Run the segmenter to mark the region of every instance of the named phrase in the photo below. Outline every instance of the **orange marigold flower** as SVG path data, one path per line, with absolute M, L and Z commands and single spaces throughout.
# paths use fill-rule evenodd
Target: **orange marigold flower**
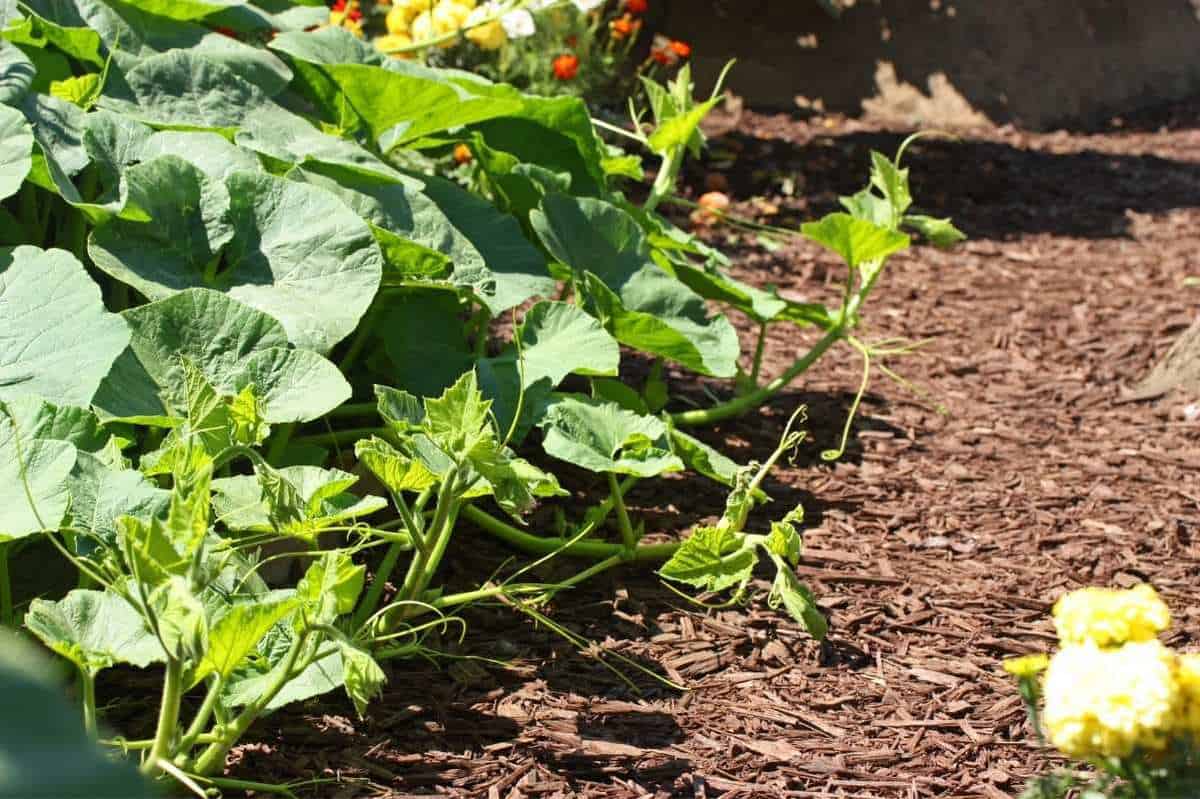
M 672 40 L 669 45 L 671 50 L 681 59 L 686 59 L 690 57 L 692 50 L 691 46 L 685 42 L 677 40 Z
M 473 155 L 469 147 L 464 143 L 458 143 L 453 150 L 453 156 L 456 163 L 460 165 L 466 164 L 472 161 Z
M 665 66 L 671 66 L 678 62 L 679 56 L 671 46 L 671 40 L 660 34 L 654 37 L 650 52 L 650 57 L 655 61 Z
M 635 23 L 630 14 L 626 14 L 621 17 L 614 20 L 610 24 L 611 35 L 615 39 L 624 39 L 633 34 L 636 29 Z
M 624 5 L 627 11 L 633 14 L 643 14 L 647 12 L 649 7 L 648 0 L 625 0 Z
M 572 54 L 561 54 L 554 59 L 553 64 L 553 71 L 556 78 L 565 81 L 571 80 L 575 78 L 579 69 L 579 61 L 578 57 Z

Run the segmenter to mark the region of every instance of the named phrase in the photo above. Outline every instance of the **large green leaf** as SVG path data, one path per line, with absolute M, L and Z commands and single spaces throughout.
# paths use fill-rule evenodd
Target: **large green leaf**
M 464 88 L 463 82 L 440 79 L 430 70 L 409 69 L 400 64 L 388 69 L 368 63 L 340 63 L 332 59 L 359 58 L 359 52 L 353 43 L 344 41 L 351 34 L 337 28 L 313 33 L 286 33 L 275 37 L 270 47 L 310 66 L 308 70 L 298 69 L 298 73 L 306 82 L 310 98 L 323 105 L 330 120 L 342 121 L 348 116 L 364 126 L 377 143 L 387 134 L 387 146 L 393 147 L 453 128 L 521 111 L 526 103 L 512 90 L 481 95 Z
M 19 110 L 7 107 L 0 107 L 0 199 L 6 198 L 16 193 L 20 188 L 32 166 L 32 151 L 34 140 L 32 131 L 25 118 Z
M 666 438 L 668 432 L 665 423 L 654 417 L 642 416 L 622 408 L 616 404 L 572 395 L 556 397 L 546 408 L 539 425 L 544 432 L 543 447 L 547 454 L 590 471 L 649 477 L 684 469 L 684 463 L 670 451 Z
M 68 482 L 70 494 L 69 525 L 90 540 L 77 542 L 77 547 L 82 551 L 89 551 L 98 544 L 112 544 L 117 539 L 117 519 L 125 515 L 147 520 L 164 517 L 170 502 L 170 492 L 155 485 L 140 471 L 132 469 L 114 469 L 96 456 L 87 452 L 79 452 Z
M 239 147 L 217 133 L 202 131 L 177 131 L 163 130 L 155 133 L 145 142 L 140 160 L 149 162 L 162 156 L 176 156 L 190 163 L 211 179 L 222 182 L 234 171 L 262 171 L 262 166 L 255 154 Z
M 577 307 L 567 303 L 542 301 L 529 310 L 517 332 L 516 341 L 506 347 L 499 355 L 478 360 L 476 368 L 484 395 L 493 400 L 493 412 L 502 431 L 508 429 L 516 412 L 519 398 L 524 410 L 518 436 L 533 423 L 536 410 L 570 373 L 594 377 L 617 376 L 620 359 L 619 344 L 595 319 Z
M 4 699 L 0 715 L 0 796 L 10 799 L 61 799 L 65 797 L 86 797 L 90 799 L 149 799 L 158 793 L 141 780 L 132 764 L 114 762 L 110 752 L 102 750 L 84 729 L 77 709 L 64 700 L 59 671 L 23 638 L 7 630 L 0 630 L 0 694 Z
M 560 261 L 570 267 L 586 287 L 595 312 L 619 342 L 673 360 L 703 374 L 726 377 L 735 375 L 740 346 L 732 325 L 722 315 L 709 319 L 703 299 L 652 261 L 644 235 L 634 218 L 615 206 L 600 200 L 550 193 L 530 218 L 545 247 Z
M 34 396 L 22 396 L 4 402 L 0 409 L 0 414 L 5 411 L 25 439 L 54 439 L 68 442 L 85 452 L 97 452 L 105 447 L 110 437 L 97 416 L 90 409 L 74 406 L 53 404 Z
M 131 196 L 138 202 L 153 203 L 149 223 L 117 219 L 93 232 L 88 250 L 100 268 L 156 300 L 187 288 L 209 288 L 221 291 L 280 320 L 295 346 L 325 352 L 354 330 L 378 289 L 382 272 L 382 256 L 367 225 L 332 194 L 319 188 L 258 172 L 233 172 L 222 185 L 175 156 L 165 156 L 128 171 Z
M 334 166 L 370 177 L 393 182 L 401 178 L 400 173 L 357 143 L 323 132 L 301 117 L 278 107 L 266 107 L 248 115 L 234 139 L 238 145 L 286 164 L 303 165 L 312 163 Z
M 18 104 L 29 90 L 34 80 L 35 68 L 33 63 L 21 49 L 7 41 L 0 40 L 0 104 L 12 106 Z
M 18 429 L 6 413 L 0 412 L 0 542 L 58 528 L 69 505 L 68 477 L 76 461 L 76 448 L 65 441 L 31 438 Z
M 124 321 L 105 310 L 98 287 L 87 274 L 82 264 L 66 251 L 23 246 L 0 252 L 0 401 L 31 394 L 60 404 L 87 405 L 120 353 L 130 341 L 130 333 Z
M 178 20 L 195 20 L 245 4 L 245 0 L 122 0 L 120 1 L 151 14 Z
M 242 667 L 226 683 L 223 699 L 228 706 L 235 707 L 248 705 L 263 696 L 276 678 L 278 669 L 283 668 L 283 656 L 295 633 L 288 624 L 280 624 L 259 644 L 259 653 L 266 662 L 264 668 Z M 344 684 L 342 653 L 336 648 L 328 654 L 315 660 L 299 675 L 289 681 L 263 710 L 269 712 L 289 704 L 311 698 L 339 688 Z
M 235 395 L 248 386 L 254 386 L 265 421 L 273 424 L 317 419 L 349 398 L 351 388 L 334 365 L 314 352 L 290 349 L 282 325 L 270 316 L 218 292 L 202 289 L 190 289 L 168 298 L 123 313 L 132 333 L 131 345 L 121 356 L 98 393 L 94 404 L 109 416 L 163 424 L 166 416 L 180 418 L 186 405 L 186 382 L 182 358 L 191 361 L 223 395 Z
M 76 589 L 59 601 L 33 600 L 24 618 L 25 626 L 48 647 L 69 660 L 82 670 L 92 674 L 119 663 L 126 663 L 142 668 L 164 659 L 164 653 L 156 637 L 148 630 L 140 613 L 123 598 L 107 591 Z
M 33 14 L 31 35 L 24 42 L 37 45 L 51 44 L 78 60 L 101 68 L 110 55 L 118 68 L 108 81 L 107 94 L 136 102 L 139 95 L 131 90 L 120 74 L 130 72 L 143 61 L 171 51 L 194 55 L 224 68 L 273 96 L 291 81 L 291 72 L 281 60 L 268 51 L 220 34 L 204 26 L 137 7 L 145 0 L 110 2 L 103 0 L 30 0 L 27 4 Z M 160 6 L 184 9 L 198 5 L 191 0 L 149 0 Z
M 125 73 L 123 83 L 105 94 L 99 101 L 99 105 L 155 127 L 235 131 L 251 113 L 274 104 L 270 99 L 272 93 L 240 76 L 230 67 L 190 50 L 173 50 L 143 60 Z
M 382 317 L 378 328 L 393 369 L 388 375 L 388 382 L 415 395 L 425 397 L 437 396 L 456 381 L 464 372 L 472 368 L 475 357 L 466 340 L 457 297 L 448 291 L 421 290 L 390 296 L 387 313 Z

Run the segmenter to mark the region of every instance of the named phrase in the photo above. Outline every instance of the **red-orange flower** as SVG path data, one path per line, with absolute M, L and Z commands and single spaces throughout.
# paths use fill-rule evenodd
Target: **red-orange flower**
M 636 26 L 634 20 L 628 13 L 614 20 L 610 24 L 610 28 L 612 37 L 619 40 L 627 38 L 634 33 Z
M 566 81 L 574 79 L 577 75 L 580 63 L 578 57 L 572 54 L 561 54 L 554 59 L 553 64 L 553 71 L 556 78 L 560 80 Z
M 355 22 L 361 21 L 363 15 L 359 3 L 355 0 L 336 0 L 330 10 L 334 13 L 344 14 L 346 19 Z
M 681 59 L 686 59 L 690 57 L 692 50 L 690 45 L 685 42 L 677 40 L 672 40 L 669 45 L 672 51 Z
M 471 162 L 473 156 L 469 147 L 464 143 L 459 143 L 454 147 L 453 155 L 455 162 L 460 165 Z
M 648 0 L 625 0 L 624 4 L 627 11 L 633 14 L 643 14 L 647 12 L 649 7 Z

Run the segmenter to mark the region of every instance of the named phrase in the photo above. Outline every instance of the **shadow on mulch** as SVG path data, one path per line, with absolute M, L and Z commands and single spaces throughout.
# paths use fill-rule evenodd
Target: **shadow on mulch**
M 1006 239 L 1037 233 L 1093 239 L 1128 236 L 1131 222 L 1126 212 L 1161 213 L 1177 208 L 1200 206 L 1200 164 L 1141 154 L 1100 152 L 1086 149 L 1064 153 L 1027 149 L 1001 141 L 969 138 L 954 140 L 928 138 L 913 144 L 906 157 L 918 213 L 952 217 L 970 239 Z M 784 180 L 794 185 L 795 203 L 789 202 L 773 223 L 792 227 L 838 208 L 837 197 L 859 191 L 868 177 L 871 149 L 893 155 L 907 134 L 880 132 L 857 132 L 814 136 L 801 142 L 780 137 L 760 138 L 739 131 L 712 141 L 706 162 L 692 166 L 687 180 L 696 194 L 704 191 L 705 175 L 717 168 L 727 177 L 731 194 L 738 198 L 779 195 Z

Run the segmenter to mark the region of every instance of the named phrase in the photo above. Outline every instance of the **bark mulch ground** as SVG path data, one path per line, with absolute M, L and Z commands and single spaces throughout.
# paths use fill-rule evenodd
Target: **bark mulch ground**
M 648 573 L 627 570 L 596 580 L 558 600 L 552 618 L 584 637 L 690 689 L 679 692 L 608 655 L 640 695 L 600 661 L 507 608 L 473 610 L 463 653 L 508 662 L 508 668 L 472 661 L 392 664 L 386 696 L 363 722 L 337 699 L 270 718 L 239 751 L 231 773 L 251 779 L 337 778 L 310 790 L 321 797 L 390 797 L 421 793 L 490 797 L 604 796 L 1005 797 L 1053 761 L 1031 741 L 1014 687 L 999 670 L 999 659 L 1052 647 L 1048 608 L 1060 593 L 1080 585 L 1154 582 L 1178 615 L 1172 645 L 1200 646 L 1200 479 L 1200 421 L 1185 419 L 1186 395 L 1128 404 L 1120 398 L 1196 315 L 1200 290 L 1183 288 L 1184 277 L 1200 274 L 1200 104 L 1173 108 L 1096 134 L 1033 134 L 1003 129 L 918 144 L 910 151 L 915 195 L 928 213 L 953 215 L 972 240 L 948 254 L 921 246 L 894 261 L 866 315 L 868 339 L 929 340 L 918 354 L 887 363 L 928 396 L 877 377 L 841 462 L 826 465 L 818 453 L 835 445 L 862 366 L 850 348 L 836 350 L 794 388 L 757 413 L 700 434 L 743 461 L 769 453 L 792 409 L 807 403 L 810 437 L 797 461 L 780 468 L 770 486 L 779 515 L 800 501 L 809 513 L 802 573 L 832 620 L 829 641 L 819 646 L 760 600 L 745 606 L 708 611 L 691 606 Z M 824 122 L 746 115 L 689 179 L 697 192 L 726 176 L 738 212 L 783 225 L 811 218 L 863 182 L 869 148 L 893 150 L 902 138 L 853 121 Z M 833 298 L 842 268 L 815 247 L 800 242 L 772 253 L 721 228 L 708 234 L 735 253 L 737 276 L 799 297 Z M 631 498 L 654 535 L 673 535 L 720 512 L 723 494 L 695 480 L 639 487 Z M 464 584 L 482 579 L 506 554 L 466 532 L 448 578 Z M 780 326 L 771 334 L 767 374 L 777 373 L 808 343 L 809 333 Z M 681 397 L 704 403 L 700 384 L 675 374 L 672 387 Z

